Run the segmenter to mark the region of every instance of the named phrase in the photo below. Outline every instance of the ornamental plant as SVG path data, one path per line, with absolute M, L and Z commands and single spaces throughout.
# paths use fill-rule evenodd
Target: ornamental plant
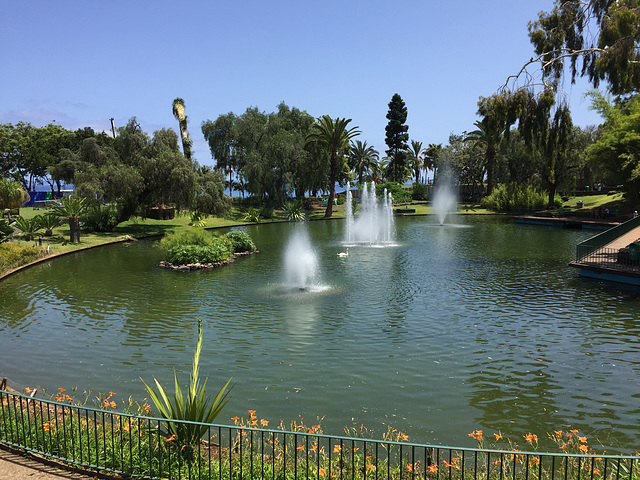
M 166 422 L 166 436 L 179 446 L 181 453 L 190 459 L 195 447 L 208 430 L 208 424 L 212 423 L 229 400 L 231 377 L 221 388 L 213 399 L 206 395 L 207 376 L 202 383 L 199 374 L 199 362 L 202 344 L 202 319 L 198 318 L 198 339 L 194 357 L 190 379 L 185 393 L 183 393 L 176 371 L 174 371 L 174 393 L 171 397 L 155 377 L 156 390 L 141 379 L 146 388 L 151 400 L 163 418 L 170 420 L 178 420 L 198 423 Z

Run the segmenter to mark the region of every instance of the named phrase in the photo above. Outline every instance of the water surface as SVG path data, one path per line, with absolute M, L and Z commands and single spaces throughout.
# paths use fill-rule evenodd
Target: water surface
M 211 388 L 232 377 L 236 385 L 220 422 L 253 409 L 273 424 L 304 418 L 310 424 L 320 416 L 326 433 L 340 434 L 343 427 L 364 424 L 378 436 L 390 426 L 408 433 L 413 441 L 454 445 L 471 445 L 467 433 L 477 429 L 521 435 L 531 431 L 541 438 L 556 429 L 577 428 L 597 443 L 627 452 L 640 447 L 640 316 L 638 292 L 583 281 L 567 264 L 573 257 L 576 243 L 593 234 L 585 231 L 521 225 L 499 219 L 454 217 L 453 224 L 438 226 L 432 218 L 404 218 L 396 219 L 397 246 L 389 248 L 350 248 L 348 257 L 339 257 L 345 222 L 309 222 L 308 229 L 318 260 L 317 288 L 304 292 L 284 290 L 283 260 L 287 241 L 299 224 L 259 225 L 247 228 L 262 253 L 244 258 L 225 268 L 188 274 L 157 268 L 161 256 L 153 241 L 110 246 L 71 255 L 27 269 L 0 282 L 0 374 L 22 385 L 40 385 L 53 393 L 58 387 L 117 392 L 118 397 L 146 397 L 140 377 L 170 385 L 175 368 L 187 379 L 196 339 L 198 317 L 203 317 L 205 338 L 200 372 L 209 375 Z

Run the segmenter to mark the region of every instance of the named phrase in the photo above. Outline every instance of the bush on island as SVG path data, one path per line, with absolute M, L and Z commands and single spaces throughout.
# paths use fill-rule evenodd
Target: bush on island
M 160 243 L 165 255 L 165 260 L 175 265 L 183 265 L 199 263 L 203 264 L 223 262 L 232 257 L 237 253 L 255 250 L 255 245 L 250 236 L 244 232 L 236 231 L 218 237 L 207 230 L 195 229 L 171 233 L 164 237 Z

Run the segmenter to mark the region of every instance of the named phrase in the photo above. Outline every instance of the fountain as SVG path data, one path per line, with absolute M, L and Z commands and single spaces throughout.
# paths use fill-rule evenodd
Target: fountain
M 432 206 L 437 216 L 440 225 L 444 225 L 447 215 L 455 212 L 455 208 L 457 204 L 457 196 L 455 192 L 450 172 L 447 170 L 438 176 L 438 182 L 435 188 Z
M 311 245 L 307 230 L 300 227 L 295 230 L 290 238 L 285 251 L 285 256 L 284 263 L 286 276 L 285 281 L 286 288 L 290 290 L 296 289 L 302 291 L 307 290 L 317 273 L 318 267 L 318 263 L 316 255 Z
M 375 191 L 375 182 L 365 184 L 361 196 L 360 213 L 356 218 L 353 213 L 353 200 L 349 183 L 347 183 L 346 206 L 346 226 L 345 245 L 353 245 L 387 246 L 394 243 L 395 233 L 393 213 L 393 199 L 390 193 L 385 189 L 382 199 L 378 201 Z

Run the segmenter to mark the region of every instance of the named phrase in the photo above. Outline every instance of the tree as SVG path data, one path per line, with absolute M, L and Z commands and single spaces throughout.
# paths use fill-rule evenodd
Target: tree
M 424 159 L 425 151 L 422 146 L 422 142 L 412 140 L 411 145 L 407 151 L 408 155 L 409 166 L 413 170 L 415 177 L 415 182 L 416 184 L 420 183 L 419 179 L 421 170 L 424 166 Z
M 529 23 L 529 36 L 537 56 L 530 59 L 518 73 L 509 77 L 507 83 L 512 80 L 516 82 L 525 77 L 525 82 L 530 85 L 535 82 L 535 75 L 528 69 L 535 65 L 539 66 L 542 76 L 541 81 L 545 88 L 557 86 L 561 78 L 568 72 L 573 84 L 577 76 L 586 76 L 596 89 L 603 79 L 607 82 L 612 93 L 617 95 L 636 92 L 640 86 L 640 6 L 636 0 L 555 0 L 553 9 L 549 12 L 541 12 L 537 20 Z M 568 61 L 569 69 L 564 68 Z
M 395 93 L 388 105 L 389 109 L 386 116 L 388 123 L 385 129 L 386 133 L 385 143 L 389 147 L 386 153 L 389 160 L 387 168 L 387 179 L 402 183 L 406 177 L 406 150 L 409 148 L 407 142 L 409 137 L 407 132 L 409 127 L 405 124 L 407 117 L 407 109 L 404 102 L 399 94 Z
M 172 111 L 174 116 L 179 122 L 179 127 L 182 141 L 183 149 L 183 153 L 186 159 L 190 161 L 191 159 L 191 150 L 192 142 L 189 136 L 187 126 L 187 117 L 185 113 L 185 109 L 184 100 L 181 98 L 176 98 L 173 102 L 172 107 Z
M 203 122 L 201 128 L 204 136 L 209 145 L 212 157 L 216 162 L 216 167 L 227 172 L 230 189 L 230 196 L 233 196 L 233 176 L 236 171 L 236 163 L 235 156 L 237 137 L 237 131 L 236 127 L 237 117 L 231 112 L 220 116 L 214 121 L 208 120 Z
M 325 218 L 330 218 L 332 215 L 333 200 L 335 196 L 335 184 L 342 169 L 341 159 L 344 159 L 344 154 L 348 152 L 351 139 L 360 134 L 359 127 L 347 128 L 352 119 L 338 118 L 334 120 L 329 115 L 324 115 L 318 119 L 311 129 L 311 131 L 307 137 L 307 142 L 324 148 L 328 151 L 330 156 L 329 161 L 330 168 L 329 179 L 329 187 L 330 193 L 325 214 Z
M 429 144 L 425 150 L 424 157 L 424 164 L 425 170 L 430 170 L 434 171 L 434 176 L 437 167 L 439 163 L 439 159 L 443 149 L 442 144 Z
M 637 94 L 627 101 L 614 106 L 599 93 L 592 93 L 592 105 L 603 117 L 605 121 L 598 130 L 596 141 L 586 149 L 588 163 L 593 166 L 594 170 L 599 172 L 599 181 L 613 185 L 623 185 L 623 189 L 634 198 L 640 197 L 640 98 Z
M 363 141 L 356 140 L 354 144 L 352 141 L 350 150 L 348 163 L 351 170 L 357 173 L 358 183 L 362 184 L 366 173 L 371 177 L 379 159 L 379 153 L 371 146 L 367 145 L 367 141 L 361 142 Z
M 481 121 L 475 122 L 476 130 L 468 134 L 469 139 L 485 146 L 485 166 L 487 181 L 486 195 L 490 195 L 493 191 L 495 184 L 494 178 L 496 162 L 500 144 L 504 136 L 508 137 L 511 127 L 518 120 L 527 92 L 522 90 L 514 93 L 506 91 L 486 98 L 480 96 L 477 114 L 483 117 Z
M 62 218 L 66 218 L 68 221 L 70 229 L 70 239 L 71 243 L 80 243 L 80 216 L 86 213 L 88 206 L 84 198 L 79 197 L 76 195 L 66 197 L 62 200 L 60 205 L 54 205 L 52 208 L 52 213 Z
M 5 178 L 0 178 L 0 210 L 5 209 L 14 209 L 19 208 L 29 200 L 29 196 L 19 183 Z

